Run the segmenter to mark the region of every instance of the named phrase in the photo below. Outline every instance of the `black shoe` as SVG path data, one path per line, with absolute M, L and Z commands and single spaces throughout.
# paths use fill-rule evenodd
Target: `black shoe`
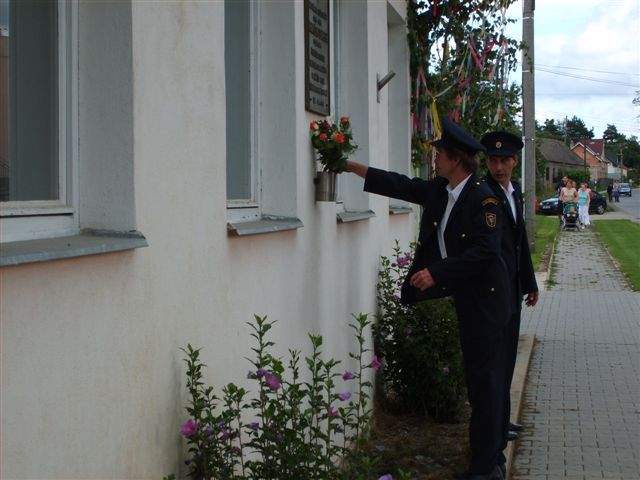
M 491 473 L 486 474 L 482 474 L 466 473 L 454 475 L 455 480 L 505 480 L 505 477 L 501 468 L 496 465 Z
M 523 425 L 516 423 L 509 423 L 509 430 L 512 431 L 516 432 L 520 432 L 524 429 Z
M 506 439 L 508 441 L 513 441 L 517 439 L 519 434 L 514 431 L 509 430 L 507 434 Z

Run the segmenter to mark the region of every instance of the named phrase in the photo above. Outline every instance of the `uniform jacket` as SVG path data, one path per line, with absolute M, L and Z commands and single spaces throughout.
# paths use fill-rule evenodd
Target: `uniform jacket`
M 506 267 L 500 255 L 501 228 L 503 207 L 485 182 L 472 175 L 467 182 L 450 214 L 444 236 L 447 258 L 442 260 L 437 239 L 437 230 L 447 205 L 448 195 L 446 188 L 448 181 L 441 177 L 429 181 L 369 167 L 365 180 L 365 191 L 403 200 L 423 206 L 418 242 L 413 263 L 402 286 L 401 301 L 407 304 L 429 299 L 453 295 L 460 320 L 477 318 L 479 324 L 493 323 L 497 327 L 505 324 L 510 314 L 510 291 Z M 414 273 L 427 267 L 437 284 L 423 292 L 409 284 L 409 280 Z
M 503 210 L 502 239 L 501 246 L 502 256 L 506 264 L 514 295 L 514 306 L 519 310 L 521 306 L 522 296 L 526 293 L 537 292 L 538 288 L 534 273 L 523 213 L 524 201 L 519 183 L 513 182 L 516 211 L 516 219 L 513 218 L 508 200 L 504 191 L 498 182 L 488 174 L 485 178 L 487 184 L 499 199 Z

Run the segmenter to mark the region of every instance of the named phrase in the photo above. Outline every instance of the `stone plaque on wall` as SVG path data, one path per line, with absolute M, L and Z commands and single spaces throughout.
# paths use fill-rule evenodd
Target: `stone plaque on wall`
M 304 0 L 305 26 L 305 104 L 306 110 L 326 116 L 330 115 L 330 25 L 329 0 Z

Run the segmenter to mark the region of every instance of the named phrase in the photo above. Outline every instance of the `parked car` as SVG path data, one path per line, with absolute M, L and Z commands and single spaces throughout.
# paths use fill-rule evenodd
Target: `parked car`
M 589 213 L 604 214 L 607 208 L 607 202 L 605 196 L 593 191 L 594 195 L 591 200 L 589 208 Z M 557 215 L 560 213 L 558 207 L 558 197 L 551 197 L 540 202 L 539 207 L 539 213 L 549 215 Z
M 631 197 L 632 195 L 632 190 L 629 183 L 620 183 L 619 187 L 619 191 L 620 195 L 625 195 Z

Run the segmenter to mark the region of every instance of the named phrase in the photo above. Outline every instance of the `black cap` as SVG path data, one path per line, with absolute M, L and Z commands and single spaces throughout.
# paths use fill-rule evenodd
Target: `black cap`
M 486 148 L 486 154 L 489 156 L 504 156 L 502 157 L 514 156 L 522 149 L 524 145 L 520 137 L 511 133 L 503 131 L 494 131 L 486 134 L 482 137 L 481 142 Z
M 470 154 L 474 154 L 480 151 L 484 151 L 485 147 L 481 144 L 472 136 L 448 118 L 444 117 L 441 122 L 442 130 L 441 139 L 430 142 L 434 147 L 455 148 L 462 150 Z

